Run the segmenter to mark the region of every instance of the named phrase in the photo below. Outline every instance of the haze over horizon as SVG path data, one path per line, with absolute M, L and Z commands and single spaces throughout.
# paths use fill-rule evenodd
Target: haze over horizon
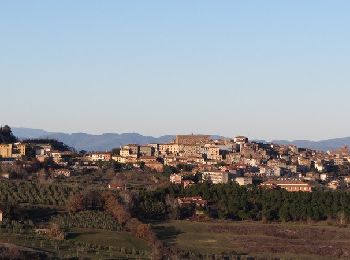
M 98 132 L 94 133 L 86 131 L 74 131 L 74 132 L 49 130 L 41 128 L 35 128 L 20 126 L 12 126 L 12 129 L 16 129 L 18 132 L 18 129 L 29 130 L 29 129 L 34 130 L 41 130 L 47 132 L 51 134 L 66 134 L 70 135 L 75 134 L 80 134 L 97 135 L 95 136 L 106 134 L 139 134 L 143 136 L 149 136 L 157 138 L 167 136 L 174 136 L 183 134 L 186 135 L 194 134 L 197 135 L 204 135 L 219 136 L 227 138 L 233 138 L 233 137 L 242 135 L 246 136 L 251 140 L 263 140 L 269 142 L 278 140 L 279 141 L 310 141 L 315 142 L 329 140 L 346 138 L 350 138 L 350 136 L 345 136 L 331 137 L 323 139 L 317 139 L 319 140 L 313 139 L 276 139 L 277 138 L 269 139 L 265 139 L 253 136 L 248 136 L 243 133 L 234 134 L 234 133 L 230 135 L 222 135 L 218 133 L 203 133 L 199 132 L 177 133 L 167 133 L 160 135 L 145 134 L 137 130 L 128 132 L 118 132 L 114 131 L 110 132 Z M 7 124 L 2 124 L 5 125 Z
M 270 140 L 282 139 L 293 140 L 299 139 L 318 140 L 350 136 L 350 123 L 347 119 L 350 109 L 350 58 L 350 2 L 345 0 L 325 1 L 203 1 L 179 1 L 173 2 L 155 1 L 72 1 L 46 2 L 38 1 L 10 1 L 0 3 L 0 116 L 1 124 L 43 129 L 54 132 L 118 133 L 135 132 L 152 136 L 197 133 L 231 136 L 241 134 L 252 138 Z

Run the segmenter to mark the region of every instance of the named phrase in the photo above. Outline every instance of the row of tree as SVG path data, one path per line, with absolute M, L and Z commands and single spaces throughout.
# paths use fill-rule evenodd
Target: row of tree
M 181 186 L 173 185 L 167 188 L 149 192 L 147 191 L 140 193 L 138 200 L 133 209 L 135 214 L 146 220 L 156 220 L 174 218 L 181 218 L 183 210 L 177 206 L 173 198 L 189 196 L 201 196 L 210 203 L 206 211 L 209 216 L 214 218 L 238 220 L 257 220 L 280 221 L 301 221 L 312 220 L 317 221 L 342 218 L 346 219 L 350 217 L 350 193 L 345 191 L 315 191 L 311 193 L 305 192 L 288 192 L 282 189 L 273 190 L 256 187 L 242 187 L 234 183 L 214 185 L 207 183 L 203 183 L 184 189 Z
M 20 181 L 18 182 L 4 180 L 0 182 L 0 203 L 14 204 L 23 203 L 28 203 L 33 205 L 37 204 L 44 205 L 64 205 L 70 195 L 77 193 L 80 189 L 77 187 L 73 188 L 73 187 L 67 185 L 47 184 L 43 184 L 35 182 L 30 182 Z
M 90 210 L 103 211 L 111 215 L 115 219 L 116 223 L 122 227 L 125 230 L 130 232 L 137 237 L 146 241 L 152 248 L 154 252 L 161 252 L 162 244 L 157 238 L 151 227 L 151 225 L 143 223 L 137 218 L 132 216 L 127 206 L 123 204 L 121 198 L 110 192 L 104 192 L 96 191 L 92 190 L 84 193 L 80 193 L 75 195 L 71 197 L 67 205 L 67 209 L 71 214 L 81 212 L 86 210 Z

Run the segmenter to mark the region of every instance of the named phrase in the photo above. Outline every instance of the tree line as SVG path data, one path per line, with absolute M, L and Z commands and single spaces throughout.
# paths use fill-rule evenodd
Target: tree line
M 134 209 L 135 214 L 146 220 L 181 218 L 186 217 L 181 213 L 186 212 L 177 204 L 175 198 L 189 196 L 201 196 L 210 203 L 205 211 L 209 217 L 220 219 L 242 220 L 291 221 L 304 221 L 311 220 L 318 221 L 334 219 L 349 219 L 350 215 L 350 193 L 345 191 L 315 191 L 311 193 L 307 192 L 288 192 L 282 189 L 276 189 L 274 190 L 252 186 L 246 187 L 242 187 L 235 183 L 212 185 L 209 183 L 202 183 L 185 189 L 177 185 L 172 185 L 166 188 L 153 191 L 147 191 L 140 193 L 138 200 Z
M 136 237 L 146 241 L 153 251 L 153 255 L 159 255 L 163 248 L 162 242 L 157 239 L 156 235 L 153 231 L 150 224 L 141 222 L 137 217 L 132 215 L 129 209 L 128 205 L 126 205 L 118 195 L 108 191 L 99 191 L 93 190 L 73 195 L 69 200 L 66 209 L 72 214 L 81 213 L 88 210 L 93 211 L 102 211 L 111 215 L 119 226 L 118 230 L 124 230 L 130 232 Z

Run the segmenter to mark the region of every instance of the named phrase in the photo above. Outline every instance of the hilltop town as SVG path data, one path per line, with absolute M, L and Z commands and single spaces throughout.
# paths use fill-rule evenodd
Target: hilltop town
M 238 136 L 231 139 L 213 140 L 207 135 L 191 135 L 178 135 L 172 143 L 142 145 L 136 144 L 131 144 L 116 148 L 111 151 L 77 152 L 61 143 L 54 140 L 36 139 L 17 142 L 11 137 L 11 142 L 3 142 L 0 146 L 0 159 L 4 169 L 10 168 L 9 172 L 3 171 L 2 177 L 13 178 L 17 173 L 9 166 L 14 165 L 20 166 L 22 172 L 28 170 L 28 174 L 22 174 L 21 178 L 28 179 L 35 178 L 39 164 L 46 164 L 47 177 L 63 177 L 68 178 L 89 169 L 98 169 L 105 163 L 115 163 L 119 168 L 145 170 L 157 173 L 170 173 L 169 182 L 186 186 L 197 184 L 193 179 L 199 182 L 209 182 L 213 184 L 226 183 L 233 181 L 241 185 L 260 185 L 272 188 L 280 187 L 290 191 L 306 191 L 310 192 L 314 189 L 346 189 L 350 183 L 350 157 L 347 145 L 334 151 L 325 152 L 302 148 L 291 145 L 281 145 L 265 143 L 251 142 L 244 136 Z M 7 126 L 2 128 L 1 132 L 7 132 L 11 129 Z M 200 178 L 193 177 L 200 174 Z
M 187 237 L 178 236 L 182 232 L 187 234 L 207 236 L 205 232 L 230 236 L 235 233 L 230 231 L 242 228 L 235 221 L 251 221 L 243 225 L 263 233 L 252 237 L 252 245 L 262 243 L 259 239 L 263 235 L 275 239 L 284 233 L 283 246 L 299 257 L 302 252 L 307 257 L 321 254 L 327 257 L 338 255 L 345 257 L 350 255 L 349 243 L 343 242 L 348 238 L 338 234 L 339 240 L 335 240 L 332 249 L 325 251 L 317 251 L 325 247 L 325 241 L 321 241 L 316 245 L 310 242 L 306 247 L 294 244 L 296 239 L 309 239 L 323 227 L 311 227 L 317 223 L 327 223 L 344 227 L 345 233 L 350 217 L 350 157 L 348 147 L 342 147 L 334 151 L 323 152 L 289 145 L 281 145 L 251 141 L 244 136 L 214 140 L 208 135 L 178 135 L 170 143 L 130 144 L 115 148 L 110 151 L 76 151 L 58 140 L 42 139 L 17 140 L 9 126 L 0 127 L 0 237 L 14 244 L 43 250 L 43 259 L 50 257 L 71 257 L 78 253 L 88 258 L 95 254 L 132 259 L 168 259 L 171 254 L 183 259 L 205 259 L 219 254 L 229 257 L 240 257 L 236 247 L 243 247 L 245 255 L 264 256 L 272 250 L 252 246 L 248 249 L 240 242 L 245 240 L 241 237 L 233 239 L 237 244 L 224 247 L 218 242 L 225 237 L 218 237 L 212 247 L 200 242 L 190 247 L 182 246 L 190 242 Z M 305 229 L 309 229 L 310 238 L 304 238 L 299 229 L 294 230 L 296 237 L 290 238 L 285 222 L 299 223 Z M 278 243 L 272 246 L 276 257 L 281 257 Z M 91 231 L 97 232 L 98 239 L 88 243 L 85 238 L 93 239 Z M 167 239 L 170 235 L 176 237 L 176 247 Z M 199 228 L 192 234 L 191 226 Z M 107 240 L 112 235 L 117 240 Z M 123 240 L 123 246 L 118 245 Z

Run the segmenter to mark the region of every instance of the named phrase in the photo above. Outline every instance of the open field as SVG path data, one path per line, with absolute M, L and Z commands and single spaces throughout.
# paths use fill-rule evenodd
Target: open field
M 143 240 L 136 238 L 131 233 L 125 232 L 119 232 L 102 230 L 88 229 L 75 229 L 73 234 L 72 232 L 68 240 L 79 242 L 89 243 L 97 245 L 104 246 L 108 245 L 117 247 L 130 249 L 135 248 L 136 250 L 147 251 L 149 250 L 148 246 Z
M 16 234 L 0 232 L 0 243 L 8 243 L 28 248 L 46 252 L 51 255 L 55 255 L 59 257 L 85 257 L 89 259 L 148 259 L 149 248 L 144 241 L 133 237 L 130 233 L 124 232 L 110 231 L 91 229 L 76 229 L 74 232 L 69 234 L 67 239 L 63 241 L 50 240 L 45 237 L 27 234 Z
M 258 222 L 201 222 L 179 221 L 171 221 L 171 222 L 155 225 L 155 230 L 160 238 L 169 246 L 173 246 L 180 249 L 198 253 L 207 254 L 227 252 L 235 252 L 239 255 L 244 255 L 264 257 L 277 257 L 291 259 L 323 259 L 350 258 L 350 227 L 341 228 L 324 224 L 311 225 L 294 223 L 278 224 L 265 224 Z

